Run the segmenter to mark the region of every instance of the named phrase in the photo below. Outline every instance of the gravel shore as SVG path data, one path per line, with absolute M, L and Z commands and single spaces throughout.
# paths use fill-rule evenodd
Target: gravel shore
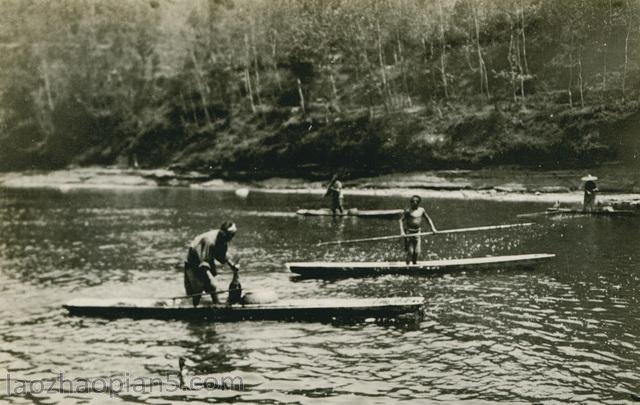
M 581 178 L 587 171 L 570 171 L 541 172 L 517 170 L 493 170 L 465 171 L 460 170 L 388 174 L 375 177 L 343 180 L 345 195 L 398 196 L 408 196 L 417 194 L 425 198 L 450 199 L 468 199 L 521 202 L 528 201 L 549 203 L 578 204 L 582 202 Z M 165 169 L 147 170 L 134 170 L 111 167 L 88 167 L 46 172 L 14 172 L 0 173 L 0 187 L 11 188 L 54 188 L 64 191 L 83 188 L 106 189 L 134 189 L 158 187 L 185 187 L 215 190 L 235 190 L 242 188 L 261 192 L 319 194 L 325 193 L 323 182 L 292 178 L 272 178 L 247 182 L 231 181 L 213 178 L 205 174 L 196 172 L 180 173 Z M 635 173 L 623 172 L 608 168 L 597 172 L 601 179 L 598 184 L 601 191 L 599 199 L 602 204 L 612 204 L 617 207 L 640 209 L 640 181 Z

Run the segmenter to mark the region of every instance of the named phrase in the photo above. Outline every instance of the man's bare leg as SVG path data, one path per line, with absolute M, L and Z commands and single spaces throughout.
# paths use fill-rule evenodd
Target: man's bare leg
M 406 265 L 409 265 L 411 261 L 412 254 L 411 253 L 411 247 L 410 242 L 408 238 L 405 238 L 404 242 L 405 258 Z
M 208 291 L 205 291 L 210 294 L 213 304 L 220 304 L 216 288 L 213 284 L 209 284 Z

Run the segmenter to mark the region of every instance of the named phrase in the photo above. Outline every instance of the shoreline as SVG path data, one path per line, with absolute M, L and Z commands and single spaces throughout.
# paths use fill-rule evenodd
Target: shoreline
M 582 202 L 582 192 L 576 185 L 580 185 L 577 171 L 534 172 L 523 170 L 499 170 L 462 171 L 439 171 L 387 174 L 380 176 L 343 181 L 345 196 L 385 196 L 408 197 L 415 194 L 424 198 L 435 199 L 483 200 L 506 202 L 528 202 L 578 204 Z M 224 191 L 234 191 L 242 188 L 255 192 L 286 194 L 323 194 L 325 190 L 323 182 L 292 178 L 275 178 L 246 182 L 212 179 L 207 175 L 198 172 L 178 173 L 165 169 L 145 170 L 110 167 L 85 167 L 46 172 L 12 172 L 0 173 L 0 188 L 50 188 L 65 191 L 76 189 L 147 189 L 161 187 L 180 187 L 205 190 Z M 622 179 L 616 178 L 617 182 L 603 181 L 603 192 L 599 196 L 599 203 L 629 208 L 640 209 L 640 190 L 633 179 Z

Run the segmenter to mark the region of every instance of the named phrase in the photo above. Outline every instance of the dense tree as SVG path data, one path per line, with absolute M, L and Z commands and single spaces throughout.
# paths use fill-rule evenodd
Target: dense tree
M 256 120 L 252 127 L 270 135 L 279 132 L 281 124 L 319 118 L 326 124 L 365 112 L 369 119 L 410 111 L 425 111 L 440 120 L 459 105 L 475 102 L 478 109 L 504 104 L 531 110 L 554 101 L 571 109 L 611 101 L 637 102 L 640 86 L 640 0 L 194 0 L 177 2 L 168 0 L 131 1 L 109 0 L 3 0 L 0 18 L 0 46 L 4 55 L 0 62 L 0 155 L 3 169 L 33 166 L 61 166 L 71 162 L 109 163 L 138 154 L 142 164 L 152 165 L 169 162 L 178 149 L 189 151 L 189 145 L 209 146 L 213 143 L 258 141 L 242 127 Z

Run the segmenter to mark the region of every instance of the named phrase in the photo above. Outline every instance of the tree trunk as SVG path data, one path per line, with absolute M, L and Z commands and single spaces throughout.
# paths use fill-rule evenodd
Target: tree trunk
M 579 91 L 580 97 L 581 107 L 584 108 L 584 88 L 582 66 L 582 51 L 581 47 L 580 47 L 578 55 L 578 73 Z
M 518 38 L 516 38 L 516 46 L 515 61 L 515 65 L 517 69 L 517 75 L 519 79 L 521 102 L 522 107 L 525 107 L 525 96 L 524 85 L 525 73 L 523 65 L 523 62 L 521 54 L 522 48 L 519 42 L 520 42 Z
M 375 78 L 376 74 L 368 57 L 366 44 L 364 40 L 359 39 L 363 37 L 362 30 L 357 20 L 355 22 L 356 29 L 359 35 L 357 37 L 362 46 L 360 53 L 363 61 L 360 67 L 363 67 L 363 69 L 371 78 Z M 384 106 L 387 111 L 389 111 L 389 107 L 386 101 L 386 97 L 384 91 L 381 87 L 379 82 L 376 80 L 373 84 L 377 90 L 379 94 L 380 99 L 383 100 Z M 371 96 L 368 99 L 370 105 L 372 105 Z
M 472 6 L 472 12 L 474 21 L 475 35 L 475 39 L 478 61 L 480 80 L 480 93 L 486 92 L 487 99 L 490 99 L 490 95 L 488 83 L 488 80 L 485 63 L 482 54 L 479 38 L 479 21 L 476 8 L 474 3 Z
M 426 40 L 423 35 L 422 39 L 421 37 L 421 41 L 423 48 L 423 54 L 424 62 L 428 61 L 428 55 L 427 57 L 428 50 L 426 42 Z
M 196 82 L 198 86 L 198 92 L 201 98 L 203 112 L 206 120 L 206 124 L 210 126 L 212 125 L 212 121 L 208 111 L 207 90 L 205 85 L 202 79 L 203 76 L 198 63 L 194 50 L 192 48 L 191 52 L 190 52 L 195 71 Z
M 525 74 L 523 68 L 523 67 L 520 61 L 518 61 L 519 74 L 520 80 L 521 103 L 524 108 L 525 104 L 525 99 L 524 82 Z
M 197 115 L 197 109 L 194 102 L 192 97 L 189 97 L 189 101 L 191 105 L 191 109 L 193 117 L 193 121 L 197 128 L 199 125 L 199 121 Z M 191 89 L 192 91 L 194 90 L 192 89 Z
M 405 63 L 400 38 L 398 35 L 397 40 L 398 53 L 400 64 L 403 83 L 403 91 L 406 96 L 409 108 L 412 106 L 412 101 L 409 89 L 406 70 Z
M 513 54 L 514 42 L 513 27 L 511 24 L 510 37 L 509 48 L 508 52 L 508 56 L 507 56 L 510 68 L 510 78 L 509 76 L 511 87 L 514 104 L 517 104 L 516 88 L 515 81 L 516 73 L 514 52 Z
M 253 28 L 252 26 L 251 45 L 251 49 L 253 54 L 253 58 L 255 74 L 255 86 L 258 103 L 260 105 L 262 104 L 261 93 L 261 86 L 259 68 L 257 54 L 255 46 L 255 41 L 253 33 Z
M 569 81 L 567 90 L 568 92 L 569 100 L 569 104 L 570 108 L 573 108 L 572 92 L 573 72 L 573 60 L 572 53 L 573 45 L 573 41 L 571 41 L 571 48 L 569 52 Z
M 525 28 L 524 7 L 523 0 L 520 0 L 520 5 L 521 27 L 522 49 L 524 67 L 524 71 L 528 76 L 529 72 L 527 59 L 526 52 L 526 37 Z
M 607 88 L 607 67 L 608 51 L 609 41 L 611 40 L 612 10 L 612 4 L 611 0 L 609 0 L 608 5 L 609 3 L 608 14 L 605 21 L 606 28 L 603 32 L 603 71 L 602 86 L 604 92 Z
M 381 36 L 381 31 L 380 27 L 379 20 L 376 20 L 377 43 L 378 57 L 379 63 L 382 88 L 383 91 L 387 100 L 385 104 L 389 103 L 392 107 L 393 105 L 392 96 L 389 87 L 386 75 L 385 68 L 384 59 L 382 51 Z
M 332 88 L 333 101 L 334 107 L 337 111 L 340 111 L 340 104 L 339 102 L 337 89 L 334 77 L 332 73 L 330 73 L 329 77 Z
M 626 79 L 628 67 L 628 47 L 630 34 L 630 30 L 628 26 L 627 27 L 625 39 L 624 54 L 624 61 L 622 79 L 622 96 L 623 100 L 624 100 L 626 93 Z
M 475 69 L 471 61 L 470 52 L 471 45 L 467 44 L 461 47 L 465 50 L 464 51 L 465 61 L 469 70 L 473 72 L 474 72 Z M 475 46 L 475 39 L 472 39 L 473 43 L 474 48 Z
M 429 69 L 429 64 L 432 58 L 432 48 L 431 41 L 429 41 L 429 47 L 427 47 L 427 40 L 423 35 L 422 40 L 425 54 L 424 57 L 425 68 L 429 71 L 432 69 Z M 431 86 L 425 86 L 425 88 L 427 88 L 432 87 L 434 82 L 433 78 L 433 74 L 429 74 L 428 77 L 425 78 L 426 80 L 431 79 Z M 432 94 L 429 95 L 432 97 Z
M 179 93 L 181 104 L 180 102 L 182 112 L 181 117 L 182 123 L 187 122 L 187 117 L 188 110 L 186 104 L 186 103 L 183 92 L 181 89 Z
M 45 87 L 45 91 L 47 99 L 47 104 L 50 112 L 53 112 L 55 106 L 54 105 L 51 89 L 49 74 L 49 70 L 47 62 L 45 56 L 42 60 L 42 64 L 43 78 Z
M 256 111 L 256 107 L 254 103 L 253 93 L 251 84 L 251 80 L 249 70 L 246 66 L 244 72 L 245 86 L 247 93 L 247 97 L 250 103 L 250 106 L 253 113 L 257 112 Z
M 305 102 L 305 101 L 302 88 L 301 81 L 299 78 L 296 78 L 298 94 L 299 95 L 299 99 L 300 107 L 304 115 L 305 113 L 306 115 Z
M 568 59 L 568 64 L 567 66 L 568 70 L 569 78 L 567 86 L 567 91 L 569 106 L 571 108 L 573 108 L 573 94 L 572 87 L 573 89 L 574 71 L 574 58 L 573 54 L 575 49 L 575 32 L 576 28 L 574 24 L 570 24 L 567 29 L 568 36 L 569 36 L 568 40 L 569 42 L 567 50 Z
M 272 51 L 273 67 L 278 88 L 279 91 L 282 91 L 282 88 L 280 75 L 279 70 L 277 64 L 277 39 L 275 31 L 273 33 L 272 47 Z
M 249 39 L 247 34 L 244 34 L 245 50 L 245 61 L 244 63 L 245 67 L 244 71 L 245 81 L 245 85 L 247 93 L 247 96 L 250 102 L 250 106 L 253 113 L 257 112 L 256 111 L 254 100 L 253 92 L 251 84 L 251 77 L 250 73 L 251 61 L 251 56 L 250 52 Z
M 443 13 L 441 0 L 438 0 L 439 20 L 439 24 L 441 47 L 441 51 L 440 64 L 441 76 L 444 94 L 444 98 L 448 100 L 448 88 L 446 74 L 446 48 L 444 28 Z

